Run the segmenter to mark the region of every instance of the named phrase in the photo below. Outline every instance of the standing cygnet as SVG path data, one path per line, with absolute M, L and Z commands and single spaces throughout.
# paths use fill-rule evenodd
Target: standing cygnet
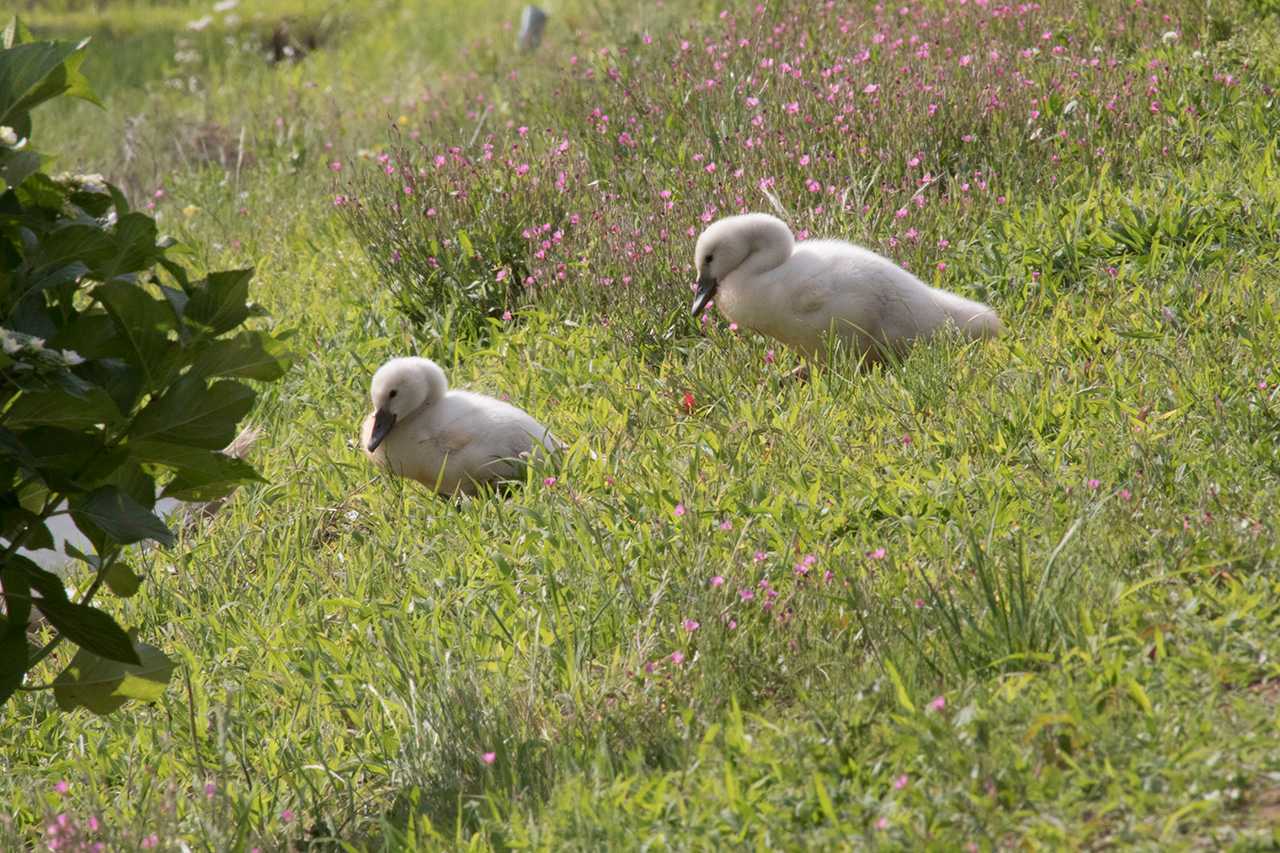
M 494 398 L 461 390 L 449 391 L 444 371 L 427 358 L 408 357 L 391 359 L 374 374 L 370 391 L 374 410 L 362 423 L 361 442 L 370 460 L 394 473 L 417 480 L 445 496 L 476 493 L 482 485 L 520 477 L 521 462 L 538 446 L 553 451 L 561 446 L 548 430 L 522 410 Z
M 776 217 L 759 213 L 727 217 L 709 226 L 697 240 L 695 264 L 699 277 L 693 311 L 696 317 L 714 296 L 722 313 L 732 321 L 775 338 L 812 359 L 823 359 L 831 331 L 857 355 L 870 361 L 879 359 L 884 351 L 900 353 L 915 339 L 929 336 L 950 323 L 971 338 L 992 337 L 1003 331 L 1001 322 L 989 306 L 929 286 L 893 262 L 869 250 L 841 240 L 816 240 L 796 243 L 788 226 Z

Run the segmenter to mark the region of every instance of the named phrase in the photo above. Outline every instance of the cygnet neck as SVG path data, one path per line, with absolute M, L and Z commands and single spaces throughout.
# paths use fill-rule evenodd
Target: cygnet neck
M 410 420 L 419 416 L 433 405 L 440 402 L 446 395 L 448 391 L 447 379 L 442 369 L 432 361 L 422 358 L 417 364 L 419 380 L 425 392 L 423 402 L 405 416 L 405 420 Z
M 790 228 L 782 221 L 772 218 L 758 220 L 754 223 L 747 236 L 750 252 L 741 266 L 742 270 L 750 274 L 756 275 L 768 272 L 784 264 L 794 254 L 795 240 Z

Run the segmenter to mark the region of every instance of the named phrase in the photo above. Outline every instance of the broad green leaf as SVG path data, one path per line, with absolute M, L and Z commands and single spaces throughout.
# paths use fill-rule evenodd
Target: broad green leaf
M 183 322 L 186 305 L 189 299 L 185 292 L 160 283 L 159 277 L 153 277 L 170 307 L 174 315 L 181 332 L 185 335 L 187 331 Z
M 196 360 L 192 366 L 192 372 L 205 378 L 221 377 L 242 378 L 263 381 L 273 381 L 284 375 L 289 365 L 289 355 L 282 339 L 273 338 L 262 332 L 245 331 L 232 338 L 212 343 Z
M 93 94 L 79 68 L 83 61 L 87 40 L 79 43 L 61 42 L 25 42 L 0 52 L 0 124 L 12 127 L 22 136 L 30 136 L 29 111 L 38 104 L 67 93 L 102 106 Z
M 138 416 L 130 433 L 131 441 L 150 440 L 216 450 L 226 446 L 235 437 L 237 425 L 252 407 L 256 392 L 243 384 L 228 380 L 216 382 L 206 389 L 202 380 L 194 376 L 185 376 L 158 398 L 151 400 Z
M 24 181 L 22 185 L 15 190 L 18 199 L 24 205 L 40 207 L 55 211 L 61 210 L 64 199 L 64 193 L 63 188 L 42 172 L 37 172 Z
M 20 560 L 7 560 L 0 568 L 0 584 L 3 588 L 6 616 L 8 620 L 7 629 L 14 633 L 21 633 L 24 637 L 31 607 L 30 581 Z M 0 670 L 5 666 L 0 661 Z
M 48 619 L 51 624 L 69 640 L 82 648 L 100 656 L 126 663 L 141 664 L 126 632 L 106 613 L 91 606 L 72 603 L 65 599 L 47 598 L 42 597 L 35 600 L 35 605 Z
M 22 685 L 29 659 L 29 648 L 24 629 L 20 635 L 7 630 L 10 623 L 6 620 L 4 632 L 0 632 L 0 706 Z
M 60 389 L 26 392 L 17 398 L 7 411 L 0 415 L 0 422 L 10 430 L 17 431 L 34 427 L 59 427 L 70 430 L 80 430 L 100 424 L 116 424 L 121 418 L 120 413 L 109 396 L 101 388 L 92 388 L 84 397 L 77 396 Z
M 131 209 L 126 198 L 120 190 L 113 184 L 108 183 L 107 188 L 112 200 L 112 204 L 118 216 L 122 217 L 130 212 Z
M 122 412 L 132 410 L 143 390 L 145 379 L 142 371 L 131 366 L 124 359 L 112 358 L 95 358 L 94 360 L 76 368 L 77 372 L 88 381 L 102 388 L 111 398 Z
M 27 449 L 36 469 L 50 487 L 60 491 L 82 491 L 86 488 L 78 483 L 85 475 L 91 463 L 105 451 L 104 438 L 100 433 L 72 431 L 58 427 L 31 428 L 23 432 L 20 437 Z
M 137 593 L 140 588 L 141 580 L 127 564 L 117 560 L 106 569 L 105 582 L 114 594 L 125 598 L 130 597 Z
M 155 441 L 130 441 L 129 448 L 135 459 L 145 463 L 162 466 L 175 472 L 175 477 L 164 489 L 164 496 L 187 500 L 211 500 L 225 495 L 242 483 L 262 480 L 253 467 L 244 461 L 213 450 Z
M 0 534 L 11 541 L 18 535 L 24 535 L 22 546 L 32 550 L 37 550 L 54 547 L 52 537 L 42 518 L 23 506 L 12 506 L 0 511 Z
M 134 273 L 151 267 L 162 252 L 157 245 L 157 231 L 154 219 L 140 212 L 133 212 L 121 216 L 112 232 L 113 252 L 94 268 L 94 273 L 104 281 L 126 273 Z
M 68 198 L 71 203 L 78 207 L 90 216 L 97 218 L 105 217 L 113 206 L 113 198 L 109 192 L 90 189 L 83 186 L 68 193 Z
M 132 641 L 138 660 L 138 665 L 128 665 L 104 658 L 82 649 L 73 658 L 69 665 L 54 681 L 55 698 L 60 708 L 69 711 L 79 706 L 98 714 L 107 714 L 117 709 L 129 698 L 152 702 L 160 699 L 176 665 L 157 648 L 146 643 Z
M 168 351 L 175 346 L 167 337 L 167 332 L 175 326 L 174 316 L 165 302 L 150 295 L 140 286 L 115 280 L 94 288 L 93 295 L 105 308 L 113 321 L 119 338 L 124 343 L 129 364 L 143 375 L 148 389 L 158 389 L 167 380 L 162 366 Z
M 3 590 L 6 617 L 0 621 L 0 705 L 22 684 L 29 663 L 27 629 L 31 605 L 30 582 L 24 565 L 25 558 L 8 559 L 0 568 L 0 586 Z
M 193 289 L 186 271 L 181 265 L 167 258 L 163 257 L 158 260 L 160 266 L 168 272 L 180 287 L 185 297 L 189 297 Z M 185 310 L 185 306 L 187 299 L 184 298 L 181 303 L 182 309 Z M 177 306 L 174 311 L 178 311 Z
M 113 463 L 110 470 L 105 472 L 93 472 L 100 475 L 94 480 L 104 485 L 113 485 L 144 508 L 150 511 L 154 508 L 157 490 L 155 480 L 142 466 L 138 460 L 128 457 L 128 448 L 122 448 L 125 457 Z
M 28 471 L 35 471 L 38 465 L 37 458 L 32 453 L 14 433 L 4 427 L 0 427 L 0 457 L 13 460 L 19 468 Z
M 24 297 L 29 297 L 34 293 L 50 288 L 56 288 L 75 281 L 81 276 L 88 272 L 88 267 L 77 261 L 53 268 L 45 267 L 34 276 L 28 278 L 22 285 L 20 291 L 17 287 L 12 295 L 15 300 Z
M 32 267 L 43 272 L 60 268 L 73 263 L 81 263 L 91 270 L 107 264 L 116 249 L 114 238 L 105 228 L 93 221 L 78 220 L 59 224 L 45 233 L 28 260 Z M 22 184 L 22 193 L 38 192 L 46 194 L 51 191 L 56 194 L 56 206 L 60 208 L 64 200 L 64 190 L 60 185 L 50 182 L 50 186 L 42 186 L 43 182 L 34 178 Z
M 198 282 L 191 286 L 185 312 L 186 318 L 205 327 L 215 336 L 240 325 L 249 316 L 248 301 L 248 285 L 254 273 L 252 268 L 211 273 L 206 280 Z
M 71 502 L 71 516 L 83 530 L 83 522 L 89 522 L 107 534 L 117 543 L 130 544 L 152 538 L 168 546 L 174 542 L 174 535 L 159 518 L 119 487 L 113 485 L 99 488 L 82 498 Z
M 0 179 L 9 187 L 20 186 L 25 179 L 39 170 L 42 159 L 38 153 L 30 150 L 14 151 L 5 149 L 0 151 Z
M 13 45 L 0 54 L 0 124 L 16 128 L 21 136 L 29 136 L 29 125 L 24 133 L 16 123 L 17 117 L 41 101 L 54 97 L 65 91 L 65 61 L 82 48 L 78 45 L 68 42 L 38 42 L 33 41 Z

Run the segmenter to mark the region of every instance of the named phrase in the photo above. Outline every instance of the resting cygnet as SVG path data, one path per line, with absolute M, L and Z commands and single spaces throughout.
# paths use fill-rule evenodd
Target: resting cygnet
M 712 224 L 699 237 L 696 247 L 697 290 L 692 309 L 696 317 L 713 297 L 723 314 L 731 321 L 773 337 L 813 360 L 825 358 L 828 333 L 832 332 L 860 358 L 878 361 L 887 350 L 899 354 L 914 340 L 929 336 L 950 323 L 970 338 L 992 337 L 1002 332 L 1002 324 L 991 307 L 927 285 L 891 261 L 864 248 L 839 240 L 812 240 L 797 244 L 788 226 L 774 216 L 756 213 L 729 217 Z
M 494 398 L 461 390 L 449 390 L 443 370 L 427 358 L 408 357 L 391 359 L 374 374 L 370 391 L 374 410 L 363 422 L 360 440 L 370 461 L 399 475 L 412 478 L 446 496 L 476 493 L 482 485 L 519 478 L 523 460 L 538 446 L 553 451 L 561 446 L 548 430 L 522 410 Z

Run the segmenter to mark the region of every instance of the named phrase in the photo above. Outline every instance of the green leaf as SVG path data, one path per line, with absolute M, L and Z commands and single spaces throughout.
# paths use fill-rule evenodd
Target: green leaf
M 125 356 L 130 364 L 144 375 L 147 389 L 156 389 L 165 382 L 166 376 L 161 366 L 169 350 L 174 346 L 167 337 L 167 332 L 175 326 L 175 317 L 165 302 L 150 295 L 139 285 L 118 281 L 113 281 L 94 288 L 93 295 L 108 312 L 124 347 Z
M 88 522 L 111 537 L 117 544 L 129 544 L 149 539 L 156 540 L 170 546 L 174 540 L 173 534 L 159 518 L 116 485 L 100 487 L 84 497 L 71 501 L 71 515 L 81 529 L 85 529 L 84 522 Z
M 29 649 L 26 638 L 25 623 L 22 623 L 23 630 L 21 634 L 15 633 L 11 630 L 15 622 L 6 619 L 5 630 L 0 635 L 0 706 L 12 695 L 22 683 L 28 667 Z
M 72 262 L 59 267 L 50 268 L 45 266 L 33 276 L 28 279 L 24 287 L 19 292 L 15 287 L 14 298 L 29 297 L 33 294 L 46 289 L 59 287 L 75 281 L 83 275 L 88 272 L 88 267 L 79 262 Z
M 109 471 L 101 475 L 97 481 L 104 485 L 117 486 L 122 492 L 148 511 L 153 510 L 156 500 L 157 487 L 154 478 L 144 470 L 139 461 L 128 457 L 128 450 L 126 446 L 123 458 L 114 461 Z
M 32 428 L 22 433 L 21 440 L 27 448 L 39 474 L 50 487 L 59 491 L 83 491 L 86 487 L 79 482 L 95 459 L 105 451 L 104 438 L 101 434 L 70 431 L 59 427 Z
M 0 457 L 11 459 L 23 470 L 30 472 L 35 471 L 38 465 L 37 459 L 15 434 L 4 427 L 0 427 Z
M 187 500 L 212 500 L 226 495 L 241 483 L 263 480 L 250 464 L 217 451 L 157 441 L 131 441 L 128 446 L 134 458 L 145 463 L 162 466 L 175 472 L 176 476 L 164 489 L 164 496 Z
M 112 713 L 131 698 L 143 701 L 155 701 L 161 698 L 177 664 L 158 649 L 146 643 L 132 641 L 138 661 L 137 665 L 127 665 L 104 658 L 82 649 L 73 658 L 69 665 L 54 681 L 54 694 L 59 707 L 68 711 L 80 706 L 98 714 Z
M 131 597 L 139 591 L 141 580 L 128 565 L 117 560 L 106 569 L 105 582 L 112 592 L 118 596 L 125 598 Z
M 49 530 L 42 518 L 29 510 L 19 506 L 13 506 L 0 511 L 0 533 L 11 541 L 16 536 L 28 531 L 23 540 L 23 547 L 32 550 L 48 549 L 53 547 L 53 540 Z
M 16 195 L 23 205 L 42 207 L 50 210 L 57 211 L 61 209 L 64 199 L 64 189 L 42 172 L 37 172 L 24 181 L 22 185 L 16 189 Z
M 20 560 L 7 560 L 0 568 L 0 584 L 3 588 L 8 633 L 21 633 L 25 637 L 31 606 L 30 582 L 27 573 Z M 0 671 L 6 669 L 6 661 L 0 661 Z
M 245 269 L 211 273 L 206 280 L 192 284 L 189 294 L 190 298 L 185 307 L 185 315 L 188 320 L 204 326 L 215 336 L 240 325 L 250 315 L 247 303 L 249 282 L 255 270 Z
M 137 272 L 151 267 L 162 252 L 157 245 L 157 232 L 155 220 L 139 211 L 120 216 L 113 233 L 113 252 L 94 268 L 94 273 L 104 281 L 123 274 Z
M 21 185 L 26 178 L 38 171 L 41 165 L 42 159 L 39 154 L 31 150 L 14 151 L 5 149 L 0 151 L 0 177 L 7 186 L 14 187 Z
M 129 365 L 126 361 L 116 358 L 105 357 L 96 359 L 76 368 L 78 374 L 90 382 L 102 388 L 111 398 L 122 412 L 132 411 L 142 393 L 145 380 L 143 372 Z
M 105 612 L 91 606 L 72 603 L 65 599 L 47 598 L 42 597 L 35 600 L 35 605 L 48 619 L 50 623 L 70 641 L 95 654 L 112 660 L 139 665 L 140 661 L 131 641 L 125 631 Z
M 230 339 L 217 341 L 208 347 L 196 360 L 192 366 L 192 373 L 208 378 L 221 377 L 243 378 L 264 381 L 274 381 L 284 375 L 290 364 L 290 356 L 286 349 L 283 338 L 274 338 L 258 331 L 245 331 Z
M 31 606 L 30 581 L 24 566 L 25 558 L 17 557 L 5 561 L 0 567 L 0 586 L 3 590 L 6 617 L 0 621 L 0 705 L 22 684 L 28 667 L 29 653 L 27 638 L 27 629 Z
M 83 63 L 86 40 L 79 43 L 61 42 L 28 42 L 14 45 L 0 53 L 0 125 L 12 126 L 21 136 L 30 136 L 29 111 L 41 103 L 64 94 L 80 97 L 101 106 L 78 68 Z
M 464 257 L 469 258 L 475 255 L 475 251 L 472 243 L 467 234 L 464 230 L 459 230 L 457 234 L 460 246 L 464 252 Z
M 59 427 L 70 430 L 80 430 L 100 424 L 116 424 L 121 418 L 120 413 L 109 396 L 101 388 L 92 388 L 83 396 L 78 396 L 61 389 L 26 392 L 19 396 L 0 418 L 7 428 L 15 431 L 35 427 Z
M 132 440 L 151 440 L 216 450 L 226 446 L 235 437 L 237 424 L 251 409 L 256 395 L 252 389 L 240 383 L 227 380 L 216 382 L 207 388 L 199 377 L 184 376 L 157 399 L 150 401 L 137 417 L 130 435 Z
M 897 669 L 891 661 L 885 659 L 884 666 L 886 671 L 894 687 L 897 700 L 903 709 L 911 713 L 915 713 L 915 707 L 910 698 L 903 681 Z
M 28 261 L 32 267 L 41 271 L 57 269 L 73 263 L 82 263 L 90 270 L 108 264 L 117 247 L 112 235 L 97 222 L 81 220 L 64 221 L 45 232 Z M 64 199 L 64 190 L 62 186 L 51 181 L 46 186 L 44 175 L 40 174 L 22 186 L 23 193 L 32 194 L 32 202 L 61 209 Z M 51 192 L 55 197 L 47 198 Z

